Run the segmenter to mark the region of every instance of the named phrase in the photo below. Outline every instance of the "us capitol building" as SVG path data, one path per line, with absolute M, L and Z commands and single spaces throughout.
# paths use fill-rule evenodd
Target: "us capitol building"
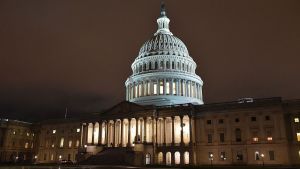
M 259 99 L 245 98 L 237 101 L 209 104 L 204 104 L 202 94 L 203 81 L 195 72 L 197 65 L 191 57 L 185 44 L 170 31 L 169 26 L 170 21 L 166 13 L 164 5 L 162 5 L 159 18 L 157 20 L 158 28 L 153 37 L 142 45 L 137 57 L 131 66 L 133 73 L 125 82 L 126 92 L 126 100 L 101 113 L 86 118 L 45 120 L 34 124 L 16 120 L 0 119 L 0 162 L 58 163 L 67 160 L 84 164 L 118 164 L 141 165 L 157 164 L 166 165 L 283 165 L 300 165 L 300 100 L 283 100 L 279 98 L 271 98 Z

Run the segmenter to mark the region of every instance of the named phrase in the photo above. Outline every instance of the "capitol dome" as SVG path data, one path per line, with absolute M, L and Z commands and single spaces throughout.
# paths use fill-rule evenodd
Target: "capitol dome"
M 144 43 L 141 48 L 137 57 L 131 66 L 133 73 L 127 80 L 125 83 L 126 89 L 126 100 L 143 105 L 148 105 L 163 106 L 179 104 L 185 104 L 189 103 L 194 104 L 203 104 L 202 95 L 202 90 L 203 82 L 199 76 L 194 73 L 197 66 L 190 55 L 186 46 L 180 39 L 173 35 L 169 29 L 169 19 L 166 15 L 164 4 L 162 4 L 159 18 L 157 19 L 158 29 L 152 38 Z

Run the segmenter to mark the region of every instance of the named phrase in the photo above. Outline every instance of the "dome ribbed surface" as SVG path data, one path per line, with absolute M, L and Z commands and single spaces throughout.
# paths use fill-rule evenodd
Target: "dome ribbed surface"
M 187 48 L 183 42 L 178 38 L 173 35 L 165 34 L 158 34 L 154 36 L 149 40 L 144 43 L 139 52 L 139 57 L 138 55 L 137 59 L 153 55 L 164 54 L 174 55 L 186 57 L 189 57 L 189 54 Z

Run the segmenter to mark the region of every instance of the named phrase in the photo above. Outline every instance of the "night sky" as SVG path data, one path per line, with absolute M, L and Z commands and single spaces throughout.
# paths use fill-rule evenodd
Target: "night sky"
M 159 15 L 160 5 L 160 0 L 86 0 L 82 1 L 68 0 L 30 0 L 24 1 L 0 0 L 0 117 L 7 117 L 15 119 L 32 121 L 49 118 L 63 118 L 66 106 L 71 117 L 82 113 L 99 112 L 108 108 L 125 99 L 125 91 L 124 82 L 132 73 L 130 67 L 137 55 L 142 44 L 151 37 L 157 28 L 156 20 Z M 300 0 L 277 1 L 273 0 L 204 0 L 165 0 L 167 13 L 170 20 L 170 30 L 186 44 L 190 54 L 198 65 L 196 72 L 204 80 L 203 94 L 205 103 L 229 101 L 244 97 L 262 98 L 267 97 L 281 96 L 285 99 L 295 99 L 300 97 Z

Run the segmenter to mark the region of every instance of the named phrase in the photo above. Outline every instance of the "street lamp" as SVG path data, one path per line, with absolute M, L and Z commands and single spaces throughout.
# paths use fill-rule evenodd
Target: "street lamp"
M 211 167 L 213 165 L 212 160 L 213 162 L 213 155 L 212 152 L 209 156 L 209 160 L 211 161 Z
M 264 154 L 261 154 L 262 162 L 263 167 L 264 165 Z

